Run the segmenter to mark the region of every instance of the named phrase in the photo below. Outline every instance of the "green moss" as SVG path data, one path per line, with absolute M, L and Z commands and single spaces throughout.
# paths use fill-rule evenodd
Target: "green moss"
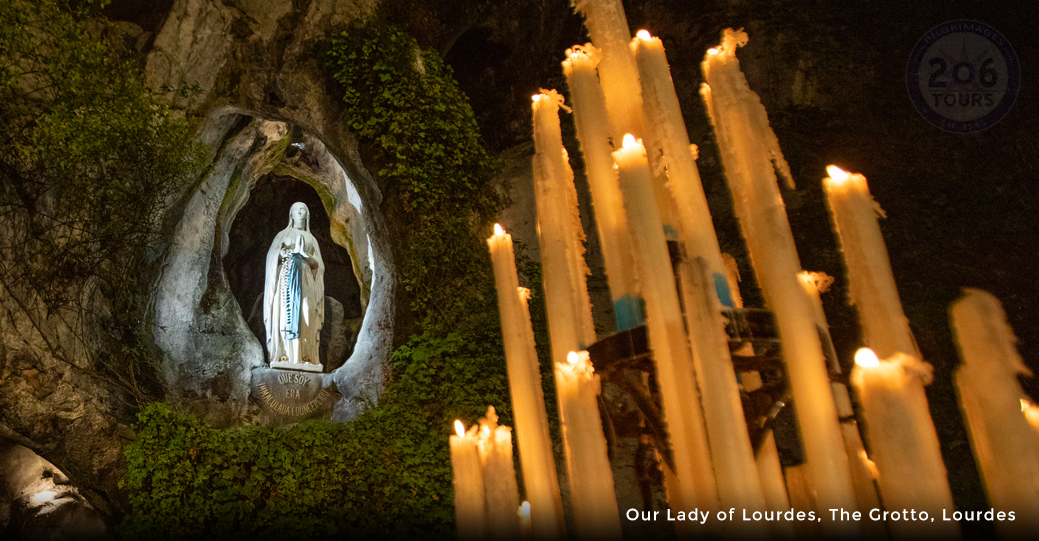
M 309 539 L 335 537 L 450 537 L 450 480 L 449 459 L 445 449 L 413 444 L 432 440 L 438 430 L 419 416 L 407 416 L 394 406 L 380 408 L 347 425 L 310 421 L 285 430 L 259 426 L 218 430 L 207 426 L 193 415 L 172 412 L 162 403 L 151 404 L 140 414 L 134 441 L 125 448 L 129 471 L 120 486 L 128 491 L 132 512 L 118 528 L 118 535 L 128 539 Z M 430 473 L 422 477 L 412 474 L 416 468 Z
M 472 423 L 493 404 L 503 424 L 512 424 L 502 340 L 490 261 L 484 241 L 501 201 L 488 184 L 499 162 L 482 147 L 475 118 L 466 98 L 436 53 L 419 51 L 411 37 L 388 25 L 377 21 L 339 33 L 330 40 L 329 63 L 344 91 L 348 113 L 345 120 L 371 152 L 366 156 L 384 191 L 384 205 L 395 207 L 393 230 L 401 237 L 403 255 L 395 262 L 418 329 L 392 356 L 392 378 L 379 404 L 348 425 L 309 422 L 287 429 L 252 427 L 215 430 L 188 415 L 175 414 L 159 403 L 142 412 L 134 441 L 126 448 L 129 470 L 123 485 L 129 493 L 131 512 L 120 527 L 123 537 L 157 539 L 195 537 L 274 537 L 377 536 L 381 538 L 454 538 L 454 516 L 448 440 L 454 418 Z M 536 296 L 531 302 L 550 417 L 555 410 L 537 265 L 523 264 Z

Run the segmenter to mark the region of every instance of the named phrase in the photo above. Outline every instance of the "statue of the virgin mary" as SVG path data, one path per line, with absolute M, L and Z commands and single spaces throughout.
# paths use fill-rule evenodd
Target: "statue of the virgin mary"
M 264 296 L 264 320 L 267 346 L 272 367 L 317 371 L 322 371 L 319 356 L 319 335 L 324 319 L 323 262 L 317 242 L 309 229 L 309 209 L 303 202 L 297 202 L 291 206 L 288 226 L 276 235 L 267 254 Z

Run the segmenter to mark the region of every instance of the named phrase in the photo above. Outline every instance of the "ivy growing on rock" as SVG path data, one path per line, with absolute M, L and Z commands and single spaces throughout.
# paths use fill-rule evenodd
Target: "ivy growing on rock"
M 421 51 L 411 37 L 393 26 L 378 21 L 350 28 L 332 39 L 329 58 L 335 79 L 343 85 L 348 127 L 377 150 L 380 167 L 377 172 L 390 194 L 400 199 L 409 236 L 401 280 L 412 298 L 412 308 L 420 317 L 432 316 L 451 326 L 476 303 L 487 304 L 486 289 L 490 279 L 489 260 L 477 230 L 500 209 L 501 200 L 487 184 L 500 162 L 486 151 L 480 141 L 479 128 L 468 100 L 452 77 L 452 72 L 435 51 Z
M 392 378 L 380 403 L 347 425 L 308 421 L 285 430 L 255 426 L 214 430 L 192 416 L 174 413 L 159 403 L 142 412 L 134 441 L 126 448 L 129 471 L 123 483 L 130 496 L 131 512 L 120 528 L 124 537 L 156 539 L 196 537 L 281 537 L 376 536 L 380 538 L 453 538 L 454 518 L 448 438 L 455 417 L 472 423 L 494 404 L 504 424 L 512 424 L 505 365 L 491 264 L 484 239 L 503 201 L 488 184 L 500 162 L 483 148 L 472 108 L 436 52 L 419 50 L 411 36 L 388 24 L 375 21 L 347 29 L 329 39 L 328 64 L 344 91 L 348 127 L 357 134 L 392 211 L 403 246 L 396 255 L 397 279 L 405 286 L 415 333 L 392 354 Z M 526 264 L 535 294 L 531 307 L 540 345 L 547 344 L 537 265 Z M 551 376 L 545 373 L 546 397 L 552 401 Z M 548 371 L 547 351 L 543 351 L 543 370 Z

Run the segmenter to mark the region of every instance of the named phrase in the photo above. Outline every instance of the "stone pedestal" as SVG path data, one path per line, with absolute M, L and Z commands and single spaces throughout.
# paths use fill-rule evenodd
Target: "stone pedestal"
M 285 370 L 277 368 L 263 368 L 252 370 L 251 397 L 260 407 L 263 420 L 271 424 L 285 424 L 313 418 L 329 418 L 336 402 L 340 398 L 340 394 L 330 374 L 314 373 L 301 371 L 295 367 L 304 366 L 316 367 L 320 371 L 320 365 L 304 365 L 289 363 L 279 363 L 291 365 L 295 370 Z
M 270 365 L 272 369 L 292 370 L 299 371 L 322 373 L 323 371 L 323 364 L 303 363 L 296 363 L 285 361 L 272 361 Z

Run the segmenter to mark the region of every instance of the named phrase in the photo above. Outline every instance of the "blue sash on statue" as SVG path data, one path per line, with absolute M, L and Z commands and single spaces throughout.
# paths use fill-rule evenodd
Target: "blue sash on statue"
M 282 323 L 282 330 L 285 340 L 298 339 L 300 334 L 300 312 L 302 299 L 301 288 L 302 275 L 304 263 L 303 256 L 298 253 L 292 253 L 287 259 L 284 264 L 287 269 L 284 298 L 286 318 Z

